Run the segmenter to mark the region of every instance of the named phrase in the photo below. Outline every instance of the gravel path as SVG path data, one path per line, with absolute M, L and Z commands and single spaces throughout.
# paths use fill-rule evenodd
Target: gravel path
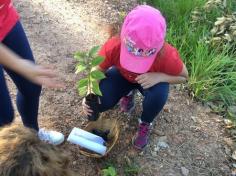
M 118 175 L 135 175 L 135 172 L 131 172 L 126 168 L 137 166 L 140 168 L 138 175 L 153 176 L 180 176 L 184 175 L 195 176 L 207 176 L 211 175 L 218 176 L 229 175 L 230 171 L 228 158 L 225 152 L 223 141 L 225 135 L 222 126 L 222 118 L 210 112 L 208 108 L 203 107 L 197 103 L 192 101 L 186 93 L 177 87 L 172 87 L 167 105 L 154 125 L 154 129 L 151 138 L 151 142 L 144 152 L 140 153 L 132 149 L 131 139 L 135 132 L 137 125 L 137 118 L 141 111 L 140 96 L 136 96 L 137 104 L 136 110 L 132 117 L 122 114 L 116 109 L 105 114 L 110 117 L 114 117 L 121 116 L 121 134 L 118 142 L 109 156 L 104 159 L 100 160 L 88 158 L 79 154 L 77 147 L 66 143 L 61 146 L 71 154 L 71 167 L 80 175 L 92 176 L 99 175 L 100 170 L 108 164 L 112 164 L 118 169 Z M 119 20 L 119 13 L 125 12 L 133 8 L 137 3 L 133 0 L 126 1 L 116 0 L 103 1 L 98 0 L 32 0 L 17 1 L 15 0 L 15 4 L 21 16 L 21 20 L 28 36 L 35 56 L 38 63 L 54 67 L 62 78 L 66 85 L 66 90 L 52 90 L 44 89 L 42 94 L 39 118 L 41 126 L 62 131 L 66 136 L 74 126 L 82 127 L 87 123 L 86 118 L 82 116 L 81 100 L 76 91 L 75 84 L 79 77 L 74 74 L 74 68 L 73 53 L 78 50 L 86 50 L 95 45 L 100 45 L 107 39 L 106 28 L 106 24 Z M 167 148 L 159 150 L 157 146 L 159 142 L 164 142 L 169 145 Z M 9 82 L 13 96 L 15 95 L 14 86 Z

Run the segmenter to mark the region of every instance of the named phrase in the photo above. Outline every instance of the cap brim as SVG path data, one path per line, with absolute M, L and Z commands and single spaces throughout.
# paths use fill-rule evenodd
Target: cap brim
M 139 74 L 148 72 L 148 71 L 151 67 L 156 57 L 156 54 L 153 55 L 148 57 L 143 57 L 135 56 L 127 51 L 127 49 L 123 43 L 122 41 L 121 45 L 120 60 L 120 62 L 121 66 L 131 72 L 138 73 L 140 73 Z

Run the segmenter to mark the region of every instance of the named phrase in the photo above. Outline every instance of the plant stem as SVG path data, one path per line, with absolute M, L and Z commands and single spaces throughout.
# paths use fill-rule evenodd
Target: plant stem
M 89 63 L 89 69 L 88 82 L 88 91 L 90 95 L 91 93 L 91 71 L 92 67 L 91 69 L 91 63 Z
M 88 89 L 90 95 L 91 92 L 91 72 L 89 72 L 88 85 Z

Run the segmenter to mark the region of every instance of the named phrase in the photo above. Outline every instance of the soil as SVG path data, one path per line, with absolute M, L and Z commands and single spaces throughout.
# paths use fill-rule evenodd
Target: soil
M 141 103 L 142 97 L 138 94 L 136 97 L 136 107 L 135 111 L 131 116 L 120 112 L 118 106 L 102 115 L 112 118 L 120 118 L 121 132 L 117 143 L 107 157 L 102 159 L 95 159 L 84 156 L 79 153 L 78 147 L 67 142 L 60 146 L 70 153 L 71 161 L 71 167 L 78 175 L 91 176 L 100 175 L 100 170 L 111 164 L 117 169 L 119 175 L 135 175 L 135 170 L 140 172 L 136 175 L 145 176 L 179 176 L 183 175 L 196 176 L 223 176 L 230 175 L 231 160 L 226 152 L 227 146 L 223 143 L 226 136 L 223 126 L 223 118 L 211 112 L 209 108 L 191 99 L 186 91 L 179 86 L 172 86 L 170 92 L 169 99 L 163 111 L 154 123 L 150 143 L 143 152 L 136 151 L 132 146 L 132 138 L 136 131 L 138 122 L 138 118 L 141 112 Z M 75 75 L 73 53 L 78 50 L 86 50 L 95 45 L 100 45 L 107 39 L 106 24 L 119 20 L 119 13 L 126 12 L 136 6 L 137 2 L 134 0 L 104 0 L 31 0 L 17 1 L 15 0 L 15 4 L 21 16 L 21 21 L 24 27 L 32 47 L 37 62 L 43 65 L 47 65 L 53 67 L 66 85 L 66 90 L 59 90 L 43 89 L 41 100 L 39 116 L 40 126 L 60 131 L 67 136 L 74 126 L 82 128 L 87 124 L 87 119 L 82 112 L 81 102 L 82 98 L 78 95 L 76 88 L 76 83 L 82 75 Z M 160 139 L 164 139 L 168 147 L 160 150 L 156 149 L 157 144 Z M 8 78 L 8 84 L 13 96 L 15 96 L 15 87 Z M 134 168 L 134 165 L 139 166 L 132 172 L 126 168 Z
M 93 94 L 89 94 L 85 97 L 86 101 L 85 103 L 91 108 L 92 112 L 93 110 L 92 114 L 87 117 L 89 121 L 96 121 L 99 117 L 99 108 L 98 110 L 99 102 L 99 97 L 97 95 Z

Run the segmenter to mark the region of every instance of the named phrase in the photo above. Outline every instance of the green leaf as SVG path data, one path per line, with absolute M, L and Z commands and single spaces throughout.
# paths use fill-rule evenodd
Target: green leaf
M 100 80 L 105 78 L 105 74 L 102 72 L 98 70 L 95 70 L 91 72 L 91 77 L 96 80 Z
M 89 52 L 89 57 L 95 57 L 93 56 L 97 55 L 98 51 L 100 47 L 101 46 L 94 46 Z
M 88 86 L 88 78 L 85 78 L 78 81 L 78 88 L 82 88 L 83 87 Z
M 92 81 L 92 91 L 97 95 L 102 96 L 102 94 L 100 90 L 98 82 L 95 80 L 96 81 Z
M 117 175 L 116 171 L 114 167 L 109 167 L 108 170 L 111 176 L 116 176 Z
M 88 90 L 87 86 L 83 86 L 85 87 L 78 87 L 79 95 L 81 96 L 85 96 L 87 92 L 87 88 Z
M 100 56 L 97 56 L 97 57 L 93 59 L 91 63 L 93 67 L 98 65 L 104 61 L 104 57 Z
M 79 52 L 79 51 L 74 54 L 74 59 L 76 59 L 78 61 L 82 61 L 87 57 L 87 53 L 83 52 Z
M 114 167 L 113 166 L 109 166 L 107 169 L 103 169 L 102 172 L 103 174 L 101 175 L 106 176 L 117 176 L 117 173 Z
M 76 67 L 76 72 L 74 73 L 78 74 L 80 72 L 84 71 L 86 68 L 86 66 L 81 64 L 77 64 Z
M 108 169 L 103 169 L 102 172 L 103 174 L 101 175 L 106 176 L 110 176 L 109 173 Z

